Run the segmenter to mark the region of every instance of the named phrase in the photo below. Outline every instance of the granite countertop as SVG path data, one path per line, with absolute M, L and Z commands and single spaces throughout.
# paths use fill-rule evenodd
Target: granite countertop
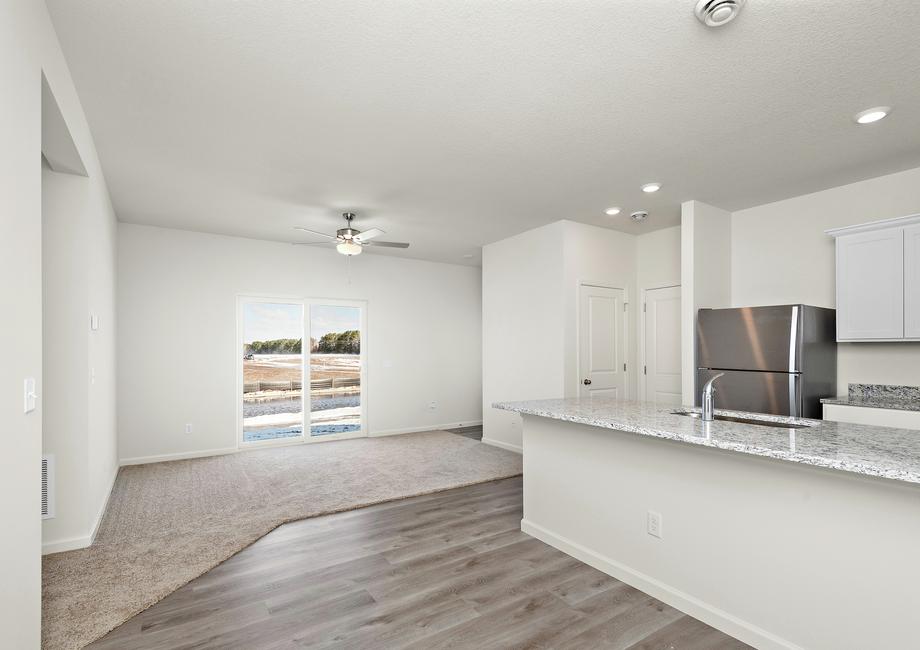
M 920 431 L 818 420 L 811 420 L 717 410 L 718 415 L 763 419 L 767 421 L 808 425 L 801 428 L 772 427 L 717 420 L 707 423 L 694 418 L 671 413 L 677 410 L 691 411 L 695 410 L 646 402 L 594 397 L 493 403 L 493 408 L 648 436 L 874 477 L 879 477 L 909 483 L 920 484 Z
M 895 385 L 859 384 L 849 384 L 847 396 L 820 399 L 822 403 L 899 410 L 920 411 L 920 387 Z

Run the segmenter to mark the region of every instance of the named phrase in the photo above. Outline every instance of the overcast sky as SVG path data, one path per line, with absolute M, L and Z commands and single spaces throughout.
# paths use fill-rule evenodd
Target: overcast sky
M 243 305 L 244 331 L 244 342 L 249 343 L 258 340 L 269 340 L 286 338 L 297 339 L 301 338 L 303 332 L 302 319 L 303 307 L 297 304 L 269 303 L 251 302 Z M 317 339 L 329 332 L 338 332 L 354 329 L 360 329 L 360 310 L 355 307 L 346 307 L 326 305 L 312 305 L 311 312 L 310 336 Z

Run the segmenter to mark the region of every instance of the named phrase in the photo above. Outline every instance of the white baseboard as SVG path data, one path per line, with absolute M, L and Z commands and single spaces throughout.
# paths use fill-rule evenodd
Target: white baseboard
M 91 543 L 95 542 L 95 539 L 100 525 L 104 517 L 119 472 L 120 466 L 116 465 L 108 483 L 108 491 L 106 492 L 106 496 L 97 513 L 91 529 Z
M 645 574 L 554 533 L 525 519 L 520 523 L 522 531 L 577 559 L 698 619 L 703 622 L 761 650 L 804 650 L 798 646 L 769 632 Z
M 236 447 L 196 451 L 128 458 L 121 459 L 119 462 L 120 466 L 135 465 L 152 463 L 205 457 L 236 453 L 241 450 Z
M 223 448 L 138 457 L 124 458 L 119 461 L 120 466 L 135 465 L 205 457 L 229 454 L 263 448 L 285 446 L 282 444 L 275 443 L 267 445 L 252 444 L 239 448 Z M 482 421 L 467 421 L 443 424 L 427 425 L 423 426 L 370 432 L 367 437 L 378 437 L 439 430 L 481 425 Z M 296 442 L 292 442 L 290 446 L 305 444 L 301 439 Z
M 124 458 L 119 461 L 120 466 L 135 465 L 222 455 L 262 448 L 275 447 L 284 445 L 276 443 L 268 445 L 251 444 L 240 448 L 223 448 L 138 457 Z M 377 437 L 450 429 L 468 426 L 477 426 L 482 424 L 482 420 L 466 420 L 468 421 L 440 424 L 369 432 L 368 437 Z M 299 440 L 290 444 L 293 445 L 304 444 L 303 440 Z
M 376 437 L 433 431 L 472 426 L 477 426 L 482 425 L 482 420 L 466 420 L 468 421 L 440 424 L 429 425 L 417 427 L 394 429 L 380 431 L 376 431 L 369 433 L 369 437 Z
M 42 542 L 41 554 L 45 555 L 89 547 L 92 542 L 92 537 L 88 535 L 86 536 L 75 537 L 49 542 Z
M 482 440 L 483 443 L 511 451 L 519 454 L 523 454 L 523 447 L 515 445 L 501 441 L 489 438 L 483 437 Z
M 116 466 L 108 483 L 109 487 L 106 497 L 98 510 L 90 528 L 90 532 L 88 535 L 47 542 L 43 542 L 41 553 L 44 555 L 89 547 L 94 541 L 100 525 L 105 514 L 118 473 L 120 466 Z

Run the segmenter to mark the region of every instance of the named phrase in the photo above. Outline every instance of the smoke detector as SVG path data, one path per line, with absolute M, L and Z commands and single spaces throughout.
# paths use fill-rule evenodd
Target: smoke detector
M 631 219 L 637 222 L 641 222 L 645 220 L 648 216 L 648 212 L 644 211 L 638 211 L 634 212 L 630 215 Z
M 744 4 L 745 0 L 698 0 L 694 12 L 697 18 L 705 25 L 711 27 L 719 27 L 733 20 L 738 14 Z

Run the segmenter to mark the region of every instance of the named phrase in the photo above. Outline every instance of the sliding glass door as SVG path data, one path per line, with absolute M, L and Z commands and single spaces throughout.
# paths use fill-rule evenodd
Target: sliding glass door
M 242 443 L 248 445 L 281 442 L 330 440 L 366 435 L 366 347 L 365 343 L 366 311 L 364 303 L 359 301 L 319 300 L 290 301 L 259 298 L 239 298 L 240 349 L 242 358 L 240 426 Z
M 304 400 L 303 393 L 304 359 L 303 349 L 304 307 L 303 303 L 248 299 L 241 302 L 242 374 L 242 442 L 248 443 L 304 437 Z
M 360 433 L 363 429 L 362 414 L 362 308 L 348 303 L 327 301 L 310 303 L 309 310 L 311 340 L 310 367 L 310 436 L 318 437 Z

